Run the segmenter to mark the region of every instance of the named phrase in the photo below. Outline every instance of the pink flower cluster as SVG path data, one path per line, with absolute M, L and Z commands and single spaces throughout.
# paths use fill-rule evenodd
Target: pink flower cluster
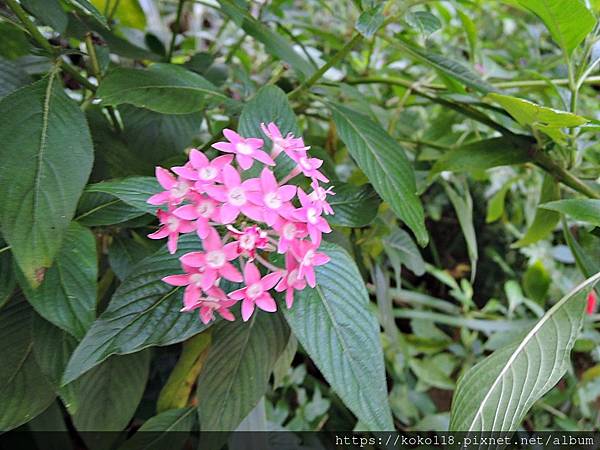
M 243 321 L 248 321 L 256 308 L 270 312 L 276 311 L 277 305 L 269 291 L 285 292 L 286 306 L 292 307 L 294 292 L 316 284 L 314 268 L 328 262 L 330 257 L 318 251 L 323 234 L 332 231 L 324 215 L 334 214 L 326 198 L 334 192 L 320 186 L 319 182 L 329 181 L 319 170 L 323 160 L 309 157 L 302 138 L 294 137 L 291 133 L 284 137 L 275 123 L 261 124 L 262 131 L 273 142 L 270 154 L 263 150 L 263 139 L 253 137 L 245 138 L 230 129 L 222 130 L 227 142 L 218 142 L 211 146 L 225 154 L 210 160 L 198 150 L 192 149 L 185 165 L 168 170 L 156 167 L 156 179 L 165 190 L 148 198 L 148 204 L 167 207 L 156 211 L 161 227 L 148 236 L 153 239 L 168 238 L 168 250 L 175 254 L 179 234 L 196 232 L 203 244 L 203 251 L 187 253 L 180 260 L 184 273 L 165 277 L 163 281 L 174 286 L 185 286 L 182 311 L 199 310 L 201 320 L 206 323 L 214 319 L 215 311 L 226 320 L 235 320 L 230 308 L 240 300 Z M 271 169 L 275 166 L 275 158 L 283 152 L 296 163 L 290 173 L 278 180 Z M 307 193 L 301 188 L 287 183 L 300 173 L 311 179 L 311 192 Z M 267 260 L 269 251 L 285 255 L 285 269 L 277 267 Z M 219 285 L 221 279 L 244 284 L 242 288 L 226 294 Z M 244 177 L 244 172 L 252 167 L 256 162 L 264 166 L 258 178 Z M 233 263 L 236 259 L 239 263 L 240 270 Z

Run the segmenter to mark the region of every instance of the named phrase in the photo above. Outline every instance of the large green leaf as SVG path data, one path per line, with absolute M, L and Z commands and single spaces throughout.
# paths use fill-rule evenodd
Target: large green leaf
M 149 374 L 150 352 L 146 350 L 134 354 L 119 356 L 112 356 L 74 382 L 74 397 L 69 409 L 75 427 L 80 431 L 120 431 L 128 424 L 136 409 L 142 397 Z
M 424 246 L 429 239 L 425 228 L 423 208 L 416 192 L 415 176 L 411 165 L 406 156 L 402 147 L 378 124 L 368 117 L 338 104 L 329 103 L 338 132 L 358 166 L 363 170 L 378 193 L 391 207 L 395 214 L 407 224 L 415 234 L 419 243 Z
M 488 169 L 494 167 L 505 165 L 523 164 L 531 159 L 526 149 L 507 138 L 502 137 L 498 137 L 475 142 L 459 146 L 443 154 L 433 167 L 431 171 L 431 176 L 443 171 L 468 172 Z
M 587 8 L 583 0 L 518 0 L 518 3 L 537 15 L 544 23 L 550 32 L 553 38 L 559 46 L 569 54 L 584 40 L 587 35 L 594 27 L 596 23 L 595 17 Z
M 195 408 L 180 408 L 165 411 L 147 420 L 139 429 L 137 433 L 120 447 L 119 450 L 135 450 L 139 449 L 150 450 L 162 450 L 167 448 L 174 450 L 179 450 L 182 446 L 188 434 L 192 430 L 197 420 L 197 417 Z
M 335 214 L 327 217 L 328 222 L 333 225 L 352 227 L 363 227 L 368 225 L 373 222 L 378 212 L 378 207 L 381 200 L 370 184 L 366 184 L 361 186 L 356 186 L 345 183 L 336 183 L 334 190 L 335 195 L 328 198 L 328 201 L 332 207 Z
M 269 377 L 278 358 L 286 346 L 289 335 L 289 329 L 280 313 L 267 313 L 257 310 L 251 319 L 247 322 L 239 320 L 232 322 L 221 321 L 212 332 L 213 341 L 198 380 L 197 394 L 200 423 L 202 431 L 233 431 L 256 405 L 267 390 Z
M 86 228 L 73 222 L 66 233 L 62 246 L 54 260 L 53 264 L 47 271 L 43 281 L 37 289 L 33 289 L 23 283 L 23 290 L 29 302 L 40 315 L 60 328 L 68 332 L 77 339 L 82 339 L 95 318 L 97 266 L 96 244 L 93 234 Z
M 29 421 L 47 408 L 55 397 L 54 389 L 50 381 L 42 372 L 34 356 L 32 348 L 32 325 L 33 311 L 26 301 L 16 298 L 2 309 L 0 317 L 0 381 L 0 431 L 7 431 Z
M 30 77 L 15 63 L 0 56 L 0 98 L 5 96 L 20 87 L 27 85 L 30 81 Z
M 128 204 L 111 195 L 98 192 L 83 192 L 79 202 L 75 219 L 78 223 L 89 227 L 104 226 L 118 224 L 143 216 L 145 213 L 139 209 Z
M 417 246 L 407 232 L 400 228 L 396 228 L 387 236 L 382 239 L 384 249 L 399 276 L 400 266 L 404 266 L 410 270 L 418 276 L 425 274 L 425 263 Z
M 105 181 L 87 186 L 85 192 L 93 192 L 109 194 L 117 198 L 123 202 L 143 212 L 154 214 L 158 207 L 146 203 L 149 197 L 163 190 L 159 184 L 155 177 L 129 177 L 122 179 Z
M 119 68 L 108 73 L 100 85 L 97 94 L 103 105 L 117 105 L 126 103 L 167 114 L 185 114 L 203 110 L 206 106 L 206 97 L 217 97 L 222 100 L 229 100 L 227 96 L 221 92 L 211 83 L 199 74 L 175 65 L 158 63 L 153 65 L 148 69 L 139 69 Z
M 486 431 L 512 431 L 516 429 L 531 406 L 558 382 L 570 365 L 570 352 L 581 329 L 586 304 L 585 295 L 600 278 L 599 272 L 575 288 L 556 303 L 527 334 L 522 341 L 498 350 L 468 371 L 460 380 L 452 404 L 450 430 L 475 432 Z
M 560 214 L 554 211 L 544 209 L 537 207 L 532 223 L 529 226 L 523 237 L 513 244 L 514 247 L 521 247 L 529 245 L 538 241 L 549 235 L 554 229 L 560 219 Z M 560 189 L 558 184 L 551 175 L 545 174 L 540 195 L 539 204 L 543 204 L 560 197 Z
M 354 262 L 347 252 L 335 244 L 323 243 L 321 249 L 332 259 L 326 264 L 316 268 L 317 287 L 313 289 L 308 287 L 296 293 L 293 307 L 284 313 L 294 334 L 337 394 L 362 423 L 371 430 L 394 430 L 387 397 L 384 363 L 379 334 L 379 326 L 369 306 L 369 298 L 362 278 Z
M 65 371 L 63 385 L 74 380 L 112 355 L 133 353 L 148 347 L 168 345 L 183 341 L 205 329 L 197 314 L 181 312 L 183 289 L 175 288 L 161 281 L 162 277 L 182 272 L 178 258 L 184 253 L 200 249 L 200 242 L 196 236 L 188 235 L 180 240 L 178 254 L 170 255 L 164 248 L 136 264 L 129 274 L 113 295 L 108 307 L 93 324 L 75 351 Z
M 76 208 L 77 202 L 92 167 L 93 152 L 92 143 L 84 116 L 75 102 L 67 97 L 54 71 L 50 76 L 3 98 L 0 102 L 0 143 L 0 189 L 4 197 L 0 205 L 0 222 L 4 238 L 10 246 L 17 263 L 32 286 L 39 285 L 59 248 Z
M 566 200 L 559 200 L 541 204 L 539 207 L 547 210 L 554 211 L 564 214 L 576 220 L 589 223 L 595 226 L 600 226 L 600 200 L 594 199 L 568 199 Z
M 53 28 L 56 32 L 61 33 L 65 31 L 68 21 L 67 15 L 63 9 L 59 0 L 24 0 L 20 2 L 23 7 L 38 20 L 43 24 L 47 25 Z
M 16 286 L 16 277 L 13 265 L 13 259 L 9 251 L 0 252 L 0 309 L 7 303 Z
M 298 54 L 295 50 L 292 43 L 281 35 L 273 31 L 267 26 L 254 18 L 243 8 L 234 0 L 219 0 L 223 12 L 231 18 L 237 25 L 242 27 L 245 32 L 259 41 L 265 46 L 265 50 L 270 54 L 288 63 L 301 76 L 305 77 L 310 75 L 316 70 L 309 62 Z

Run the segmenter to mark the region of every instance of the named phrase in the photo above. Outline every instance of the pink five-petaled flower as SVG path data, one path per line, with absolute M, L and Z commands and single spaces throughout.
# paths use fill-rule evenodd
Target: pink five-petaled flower
M 232 130 L 224 128 L 223 133 L 229 142 L 217 142 L 211 146 L 218 150 L 229 153 L 234 153 L 238 163 L 243 170 L 247 170 L 253 165 L 253 161 L 257 160 L 266 165 L 276 165 L 268 154 L 261 150 L 263 143 L 263 139 L 253 138 L 244 138 Z
M 279 186 L 275 177 L 271 171 L 266 167 L 261 171 L 260 182 L 260 186 L 261 190 L 257 192 L 251 192 L 247 195 L 251 202 L 262 207 L 262 219 L 267 225 L 272 226 L 280 216 L 285 218 L 289 218 L 294 210 L 294 208 L 290 202 L 296 194 L 296 186 L 290 185 Z
M 308 195 L 300 188 L 298 188 L 298 197 L 302 207 L 294 211 L 294 215 L 297 220 L 304 222 L 307 226 L 308 232 L 313 243 L 317 246 L 320 244 L 322 233 L 328 233 L 332 231 L 327 221 L 322 216 L 321 218 L 322 209 L 319 205 L 312 201 Z
M 299 264 L 295 257 L 288 252 L 286 255 L 286 272 L 275 288 L 276 292 L 286 292 L 285 298 L 287 307 L 288 309 L 292 307 L 294 298 L 294 290 L 303 290 L 306 286 L 306 280 L 300 277 L 299 270 Z
M 230 293 L 229 297 L 235 300 L 243 300 L 241 310 L 242 314 L 242 318 L 245 322 L 251 317 L 256 307 L 267 312 L 273 312 L 277 310 L 277 306 L 274 299 L 268 291 L 274 287 L 282 276 L 281 272 L 276 272 L 270 273 L 262 278 L 259 271 L 253 263 L 247 262 L 244 268 L 244 280 L 247 286 Z
M 179 218 L 174 215 L 172 211 L 157 210 L 157 216 L 162 226 L 155 232 L 148 235 L 149 239 L 160 239 L 168 237 L 168 242 L 167 246 L 170 253 L 172 254 L 176 252 L 178 238 L 180 233 L 189 233 L 195 229 L 194 223 Z
M 224 224 L 229 224 L 236 220 L 240 212 L 241 212 L 251 219 L 257 221 L 262 221 L 262 209 L 248 201 L 248 193 L 260 189 L 258 179 L 249 179 L 242 182 L 240 175 L 235 168 L 228 164 L 223 167 L 223 178 L 224 186 L 206 186 L 205 190 L 209 196 L 218 201 L 223 203 L 220 209 L 220 221 Z
M 268 243 L 268 237 L 266 232 L 255 225 L 247 227 L 242 231 L 237 230 L 232 226 L 230 225 L 227 227 L 237 241 L 238 245 L 238 253 L 246 256 L 253 260 L 255 256 L 257 249 L 263 249 L 267 247 Z
M 166 190 L 151 196 L 146 202 L 152 205 L 160 205 L 168 203 L 170 205 L 177 205 L 183 201 L 190 190 L 191 186 L 190 183 L 184 180 L 178 180 L 167 170 L 157 166 L 155 170 L 155 175 L 160 185 Z
M 217 203 L 211 198 L 202 194 L 193 193 L 189 195 L 193 203 L 179 207 L 173 211 L 173 214 L 179 218 L 191 221 L 195 221 L 196 230 L 199 237 L 203 239 L 207 237 L 210 229 L 209 221 L 218 217 L 219 213 L 217 207 Z
M 273 226 L 279 235 L 279 238 L 277 252 L 281 254 L 286 253 L 292 243 L 299 239 L 306 237 L 308 233 L 306 224 L 280 218 Z
M 595 291 L 591 291 L 588 295 L 587 300 L 586 311 L 588 315 L 590 315 L 594 314 L 596 309 L 597 297 Z
M 316 285 L 316 279 L 314 269 L 314 267 L 326 264 L 331 259 L 326 254 L 317 252 L 318 246 L 308 241 L 296 241 L 292 246 L 292 251 L 294 255 L 299 263 L 298 276 L 301 278 L 305 278 L 309 286 L 314 288 Z
M 189 157 L 189 162 L 180 167 L 173 167 L 172 170 L 181 177 L 188 180 L 197 181 L 196 188 L 201 190 L 203 185 L 213 183 L 217 181 L 221 181 L 221 173 L 223 166 L 232 162 L 233 155 L 225 155 L 215 158 L 211 161 L 202 153 L 195 149 L 191 149 Z
M 213 286 L 219 277 L 235 282 L 240 282 L 244 280 L 241 274 L 230 261 L 236 259 L 238 255 L 237 250 L 237 243 L 233 242 L 223 245 L 220 237 L 215 229 L 211 228 L 208 234 L 207 238 L 203 239 L 203 245 L 205 252 L 193 252 L 183 255 L 179 260 L 185 265 L 203 269 L 203 275 L 201 280 L 199 280 L 201 288 L 206 291 Z
M 289 132 L 285 138 L 275 123 L 272 122 L 267 125 L 261 122 L 261 128 L 264 134 L 272 141 L 273 145 L 271 153 L 271 157 L 274 159 L 283 151 L 294 155 L 299 153 L 298 157 L 304 155 L 309 148 L 305 146 L 302 138 L 296 138 Z
M 215 311 L 224 319 L 230 321 L 234 321 L 235 319 L 234 315 L 228 309 L 238 301 L 228 298 L 223 290 L 217 287 L 213 287 L 207 291 L 205 297 L 199 297 L 195 304 L 192 305 L 190 309 L 183 308 L 181 312 L 199 309 L 199 315 L 203 323 L 206 324 L 213 320 Z
M 171 275 L 163 278 L 162 281 L 173 286 L 186 286 L 183 297 L 184 308 L 181 311 L 192 311 L 199 300 L 202 293 L 202 287 L 204 275 L 202 268 L 193 267 L 182 264 L 182 267 L 185 272 L 184 274 Z
M 332 187 L 325 189 L 319 186 L 318 180 L 314 180 L 311 184 L 313 190 L 308 196 L 315 204 L 318 207 L 322 208 L 323 211 L 328 215 L 335 214 L 332 208 L 326 199 L 328 195 L 334 195 L 336 194 L 332 191 Z

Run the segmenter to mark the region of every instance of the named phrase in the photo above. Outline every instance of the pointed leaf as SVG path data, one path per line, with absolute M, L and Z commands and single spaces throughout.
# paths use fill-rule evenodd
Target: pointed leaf
M 174 288 L 160 280 L 165 276 L 181 272 L 178 257 L 187 252 L 201 249 L 198 237 L 189 235 L 180 240 L 178 254 L 170 255 L 164 248 L 139 262 L 115 292 L 107 309 L 93 324 L 75 351 L 65 371 L 63 385 L 74 380 L 112 355 L 133 353 L 148 347 L 168 345 L 183 341 L 207 328 L 196 314 L 179 312 L 182 306 L 182 288 Z
M 4 238 L 10 246 L 17 263 L 32 286 L 37 286 L 42 280 L 46 269 L 51 265 L 74 214 L 78 199 L 91 170 L 93 155 L 92 143 L 84 116 L 76 103 L 67 97 L 54 71 L 50 76 L 3 98 L 0 102 L 0 116 L 4 118 L 0 123 L 0 188 L 4 198 L 0 205 L 0 222 Z
M 570 352 L 581 329 L 586 304 L 585 295 L 600 278 L 600 272 L 580 284 L 556 303 L 527 334 L 523 340 L 518 343 L 500 349 L 469 370 L 459 381 L 452 404 L 450 430 L 475 432 L 488 431 L 513 431 L 518 427 L 531 406 L 555 385 L 566 371 L 570 363 Z
M 328 198 L 328 201 L 332 207 L 335 214 L 327 217 L 328 222 L 332 225 L 351 227 L 363 227 L 368 225 L 373 222 L 378 212 L 378 207 L 381 202 L 381 200 L 370 184 L 356 186 L 345 183 L 335 184 L 335 195 Z
M 391 207 L 395 214 L 407 224 L 415 234 L 420 244 L 425 245 L 429 239 L 425 228 L 423 208 L 416 192 L 415 176 L 411 165 L 406 156 L 402 147 L 378 124 L 368 117 L 338 104 L 329 103 L 338 132 L 358 166 L 363 170 L 378 193 Z
M 542 203 L 539 207 L 547 210 L 559 212 L 568 216 L 575 220 L 589 223 L 595 226 L 600 226 L 600 200 L 594 199 L 568 199 L 564 200 L 553 201 L 546 203 Z
M 162 450 L 168 448 L 174 450 L 179 450 L 183 445 L 187 437 L 187 433 L 191 432 L 194 426 L 197 421 L 197 417 L 195 408 L 183 408 L 165 411 L 147 420 L 139 429 L 137 433 L 120 447 L 119 450 L 135 450 L 139 449 L 150 450 Z
M 369 298 L 362 278 L 355 263 L 345 250 L 335 244 L 323 243 L 321 248 L 331 259 L 329 263 L 316 268 L 317 286 L 313 289 L 308 287 L 297 293 L 293 307 L 284 313 L 294 334 L 337 394 L 366 427 L 373 431 L 394 429 L 387 397 L 384 363 L 379 334 L 379 326 L 369 307 Z

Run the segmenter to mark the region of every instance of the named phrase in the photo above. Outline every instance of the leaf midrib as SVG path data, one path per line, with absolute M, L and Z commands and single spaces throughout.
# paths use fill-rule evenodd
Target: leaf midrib
M 544 324 L 553 318 L 554 314 L 568 301 L 582 290 L 600 280 L 600 271 L 593 276 L 582 282 L 559 300 L 540 320 L 525 337 L 521 343 L 516 348 L 502 369 L 499 373 L 483 399 L 480 406 L 476 412 L 468 429 L 469 432 L 473 431 L 475 424 L 482 413 L 494 390 L 522 351 L 523 351 L 529 342 L 533 339 Z

